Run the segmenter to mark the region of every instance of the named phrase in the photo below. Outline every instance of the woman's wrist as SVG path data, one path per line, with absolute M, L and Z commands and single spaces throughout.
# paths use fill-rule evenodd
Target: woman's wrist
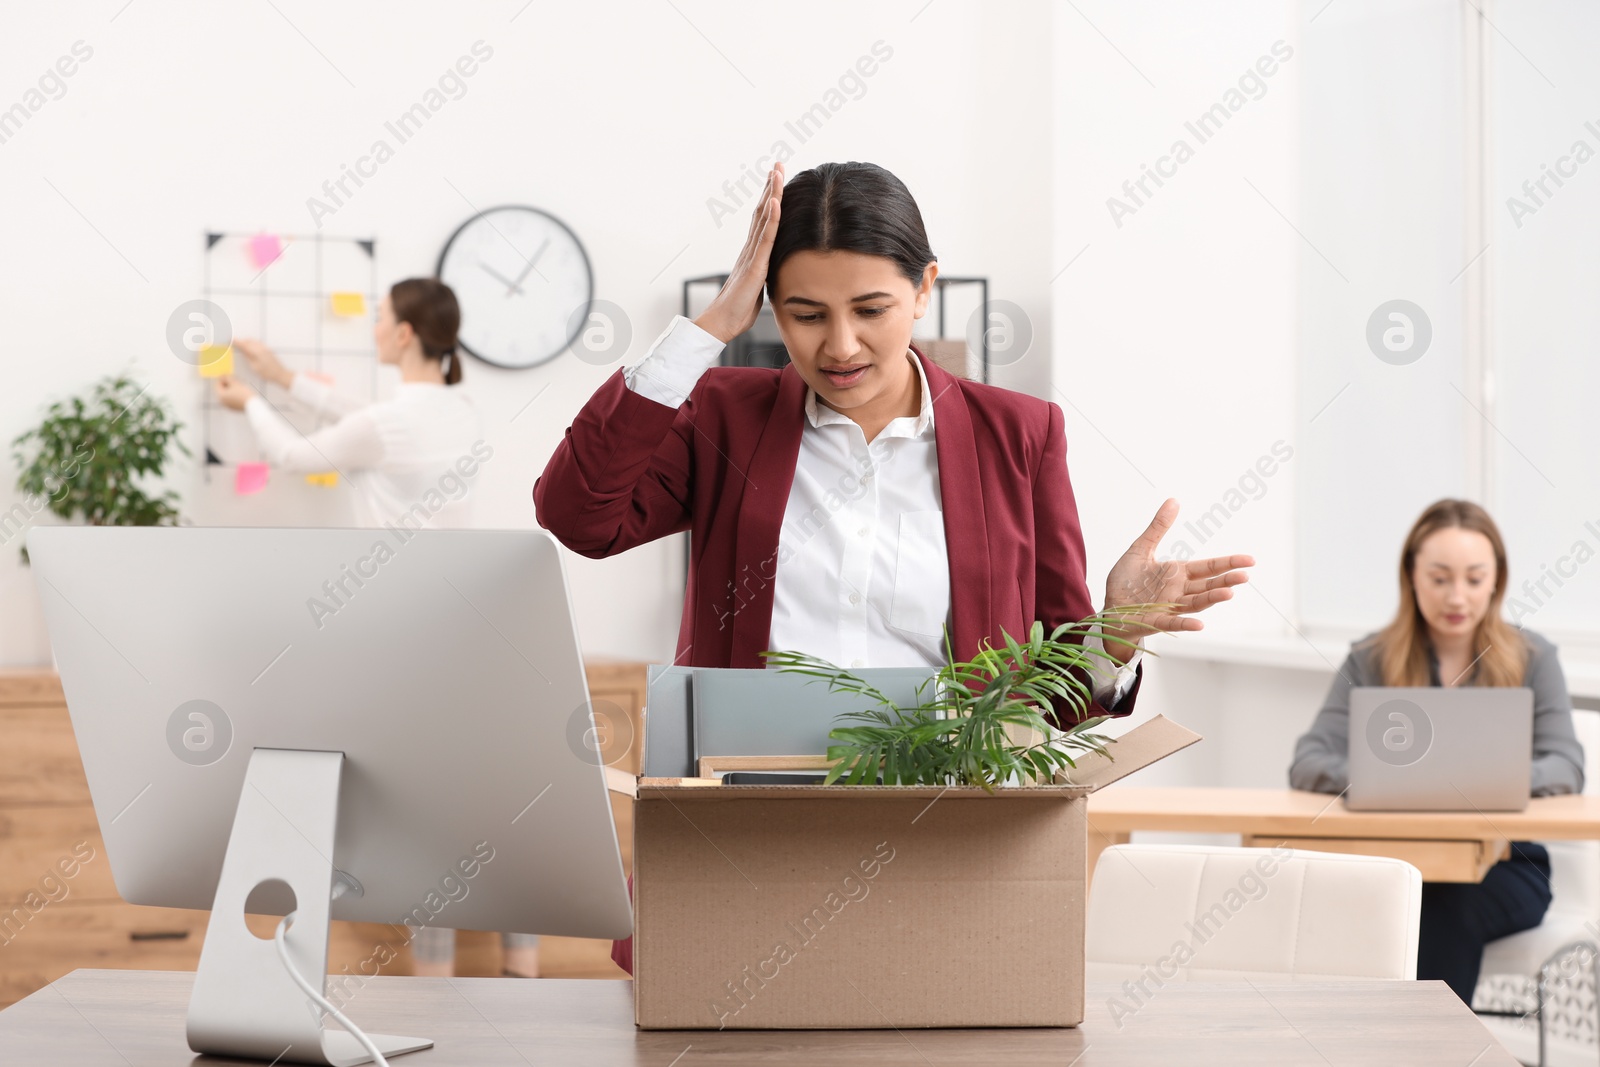
M 1102 643 L 1105 651 L 1123 665 L 1128 663 L 1138 649 L 1138 640 L 1132 635 L 1124 635 L 1113 633 L 1102 633 Z M 1115 638 L 1121 637 L 1133 643 L 1127 645 Z
M 709 315 L 704 314 L 693 320 L 695 325 L 727 345 L 740 331 L 729 329 L 726 323 Z
M 1101 629 L 1102 644 L 1106 651 L 1124 665 L 1131 659 L 1141 644 L 1145 631 L 1134 627 L 1119 627 L 1112 625 L 1103 625 Z M 1108 595 L 1104 603 L 1103 615 L 1113 615 L 1122 608 Z

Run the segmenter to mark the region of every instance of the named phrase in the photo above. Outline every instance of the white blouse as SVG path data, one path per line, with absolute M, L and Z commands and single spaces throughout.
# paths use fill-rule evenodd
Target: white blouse
M 459 386 L 401 381 L 391 399 L 364 405 L 303 374 L 295 374 L 288 392 L 292 400 L 321 415 L 337 418 L 337 423 L 307 435 L 294 428 L 262 396 L 253 397 L 244 408 L 266 461 L 275 468 L 293 472 L 336 471 L 348 480 L 357 493 L 358 525 L 372 527 L 401 522 L 408 526 L 459 527 L 471 525 L 473 474 L 493 452 L 483 441 L 481 422 L 475 407 Z
M 808 387 L 800 452 L 779 538 L 769 648 L 804 652 L 846 667 L 941 666 L 945 663 L 944 629 L 951 621 L 951 591 L 938 468 L 933 401 L 921 363 L 908 348 L 906 355 L 917 372 L 921 399 L 919 415 L 894 418 L 869 444 L 859 424 L 823 404 Z M 670 407 L 680 406 L 702 374 L 717 363 L 725 344 L 682 315 L 675 317 L 644 359 L 625 373 L 628 389 Z M 1133 679 L 1137 658 L 1115 672 L 1096 657 L 1095 694 L 1102 704 L 1120 699 Z

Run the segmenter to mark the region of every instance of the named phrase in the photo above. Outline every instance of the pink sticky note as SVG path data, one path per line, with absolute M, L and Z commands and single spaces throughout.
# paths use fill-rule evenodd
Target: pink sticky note
M 325 373 L 313 371 L 301 371 L 297 373 L 302 374 L 309 379 L 331 386 L 335 384 L 334 379 L 331 375 Z
M 282 246 L 279 236 L 264 233 L 257 235 L 250 239 L 248 246 L 248 252 L 252 262 L 258 268 L 264 268 L 276 260 L 282 253 Z
M 256 493 L 265 488 L 268 482 L 269 468 L 266 463 L 240 463 L 236 469 L 235 490 L 237 495 L 248 495 Z

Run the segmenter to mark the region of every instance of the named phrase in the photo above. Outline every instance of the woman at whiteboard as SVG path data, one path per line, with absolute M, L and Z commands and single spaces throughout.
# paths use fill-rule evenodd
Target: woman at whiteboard
M 1584 784 L 1584 752 L 1574 733 L 1570 700 L 1555 646 L 1540 634 L 1512 627 L 1500 614 L 1508 579 L 1506 551 L 1496 524 L 1481 506 L 1465 500 L 1442 499 L 1426 509 L 1406 536 L 1400 561 L 1400 610 L 1385 629 L 1354 643 L 1309 731 L 1298 740 L 1289 774 L 1292 788 L 1342 794 L 1348 787 L 1350 689 L 1359 686 L 1524 686 L 1533 690 L 1531 794 L 1538 796 L 1581 792 Z M 1484 948 L 1489 941 L 1540 925 L 1551 899 L 1549 854 L 1539 843 L 1512 842 L 1510 857 L 1495 864 L 1480 883 L 1424 883 L 1416 977 L 1444 980 L 1469 1007 L 1476 987 Z
M 971 659 L 984 641 L 1024 635 L 1036 619 L 1049 630 L 1093 615 L 1078 513 L 1068 475 L 1063 412 L 1045 400 L 955 377 L 927 359 L 911 345 L 913 324 L 927 312 L 938 269 L 916 202 L 900 179 L 871 163 L 820 164 L 784 185 L 782 163 L 771 170 L 739 256 L 721 291 L 697 320 L 676 316 L 641 363 L 609 378 L 580 411 L 533 488 L 538 520 L 573 551 L 598 559 L 688 529 L 693 551 L 675 662 L 695 666 L 758 668 L 763 649 L 791 649 L 854 667 L 943 665 L 946 629 L 955 658 Z M 1132 643 L 1151 630 L 1199 630 L 1191 614 L 1230 597 L 1254 560 L 1244 554 L 1191 561 L 1156 561 L 1155 549 L 1178 512 L 1171 499 L 1108 573 L 1106 609 L 1161 602 L 1179 607 L 1131 618 L 1105 650 L 1116 664 L 1091 678 L 1095 714 L 1130 714 L 1140 676 Z M 755 323 L 764 297 L 769 299 L 791 364 L 782 369 L 717 367 L 724 346 Z M 613 958 L 631 970 L 631 948 L 620 942 Z
M 469 525 L 473 476 L 494 451 L 483 439 L 479 416 L 469 398 L 457 386 L 463 377 L 456 345 L 461 313 L 453 291 L 436 279 L 418 278 L 399 281 L 381 303 L 373 334 L 378 361 L 398 368 L 402 379 L 392 400 L 365 405 L 341 396 L 323 381 L 288 369 L 267 346 L 256 340 L 234 341 L 254 372 L 263 380 L 287 390 L 291 399 L 336 423 L 304 436 L 251 387 L 229 376 L 218 380 L 217 395 L 223 405 L 247 414 L 265 459 L 275 468 L 293 471 L 338 471 L 357 489 L 361 526 L 390 524 L 454 527 Z M 418 928 L 410 945 L 418 975 L 452 975 L 456 932 L 447 928 Z M 532 977 L 539 975 L 538 936 L 512 933 L 502 935 L 505 974 Z
M 295 403 L 336 422 L 310 434 L 301 434 L 267 399 L 235 376 L 217 379 L 217 397 L 221 405 L 246 414 L 264 459 L 275 469 L 292 472 L 335 472 L 356 490 L 358 525 L 377 527 L 391 522 L 455 528 L 470 525 L 472 481 L 478 466 L 493 454 L 483 439 L 478 411 L 459 385 L 462 375 L 456 338 L 461 316 L 454 292 L 436 279 L 416 278 L 396 283 L 381 303 L 373 332 L 378 362 L 398 367 L 401 380 L 391 399 L 364 405 L 340 394 L 318 377 L 288 369 L 260 340 L 238 339 L 234 344 L 260 379 L 284 389 Z

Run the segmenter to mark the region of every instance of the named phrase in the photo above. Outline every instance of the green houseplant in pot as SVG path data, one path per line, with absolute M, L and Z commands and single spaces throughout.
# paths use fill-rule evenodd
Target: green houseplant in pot
M 1081 718 L 1093 696 L 1081 673 L 1099 657 L 1116 663 L 1107 651 L 1084 647 L 1081 639 L 1094 634 L 1108 644 L 1133 645 L 1129 641 L 1103 633 L 1106 627 L 1128 628 L 1133 615 L 1172 608 L 1168 605 L 1133 605 L 1060 626 L 1046 636 L 1042 622 L 1034 622 L 1024 643 L 1002 632 L 1003 648 L 986 642 L 972 661 L 955 662 L 946 633 L 947 664 L 917 690 L 917 705 L 902 708 L 859 676 L 819 658 L 792 651 L 762 652 L 771 667 L 826 680 L 830 691 L 852 692 L 871 704 L 863 710 L 838 716 L 844 724 L 831 730 L 827 758 L 833 762 L 824 783 L 977 786 L 989 791 L 1010 780 L 1047 783 L 1076 766 L 1074 756 L 1090 752 L 1106 753 L 1107 738 L 1094 732 L 1106 717 Z M 1062 731 L 1051 726 L 1046 716 L 1059 708 L 1070 725 Z
M 42 422 L 13 439 L 13 457 L 19 468 L 17 486 L 27 502 L 19 506 L 36 513 L 45 507 L 62 519 L 96 525 L 176 525 L 180 518 L 176 491 L 149 493 L 138 483 L 145 477 L 161 478 L 175 449 L 187 456 L 189 452 L 177 435 L 181 427 L 164 401 L 151 397 L 133 379 L 118 374 L 101 379 L 85 394 L 51 404 Z

